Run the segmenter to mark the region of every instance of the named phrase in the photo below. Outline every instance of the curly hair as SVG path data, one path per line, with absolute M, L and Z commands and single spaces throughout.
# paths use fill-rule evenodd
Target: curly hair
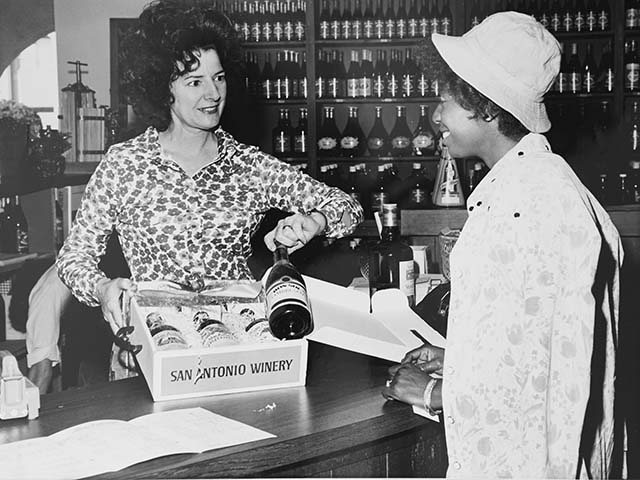
M 441 90 L 450 94 L 460 106 L 473 113 L 472 118 L 495 118 L 498 122 L 498 130 L 507 137 L 514 140 L 518 140 L 530 132 L 523 124 L 510 113 L 485 96 L 455 73 L 444 60 L 437 50 L 430 38 L 429 39 L 422 42 L 419 46 L 417 57 L 420 66 L 424 71 L 428 71 L 430 76 L 438 80 Z
M 135 26 L 124 35 L 121 52 L 122 72 L 121 78 L 122 90 L 127 101 L 142 120 L 162 131 L 168 127 L 171 121 L 170 107 L 175 100 L 169 88 L 171 83 L 184 74 L 198 68 L 199 60 L 196 51 L 212 49 L 216 51 L 227 75 L 228 83 L 228 104 L 232 103 L 239 87 L 243 62 L 241 47 L 235 29 L 227 16 L 204 4 L 189 6 L 178 0 L 156 0 L 145 7 Z

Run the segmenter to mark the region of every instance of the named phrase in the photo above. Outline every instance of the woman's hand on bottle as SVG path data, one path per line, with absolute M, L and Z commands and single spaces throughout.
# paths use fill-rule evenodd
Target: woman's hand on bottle
M 124 320 L 121 307 L 121 298 L 124 291 L 134 293 L 137 289 L 135 284 L 130 279 L 124 278 L 118 278 L 114 279 L 104 279 L 99 282 L 96 287 L 96 295 L 99 301 L 104 319 L 108 322 L 115 335 L 121 327 L 125 326 Z
M 297 213 L 280 220 L 275 228 L 264 236 L 264 242 L 269 250 L 274 251 L 277 243 L 281 244 L 287 247 L 289 253 L 293 252 L 301 248 L 308 243 L 311 239 L 320 234 L 326 229 L 327 223 L 326 217 L 320 211 L 313 211 L 308 214 L 303 214 Z
M 433 346 L 432 345 L 425 344 L 408 352 L 401 361 L 401 365 L 408 364 L 412 364 L 418 367 L 419 369 L 428 374 L 434 373 L 442 376 L 442 368 L 444 363 L 445 351 L 443 348 Z

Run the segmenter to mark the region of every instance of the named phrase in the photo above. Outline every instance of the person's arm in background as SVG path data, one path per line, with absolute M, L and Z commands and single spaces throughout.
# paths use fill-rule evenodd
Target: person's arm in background
M 40 278 L 29 294 L 29 303 L 26 327 L 26 337 L 28 377 L 39 389 L 41 394 L 47 393 L 53 376 L 53 369 L 61 360 L 58 344 L 60 332 L 60 325 L 62 314 L 72 297 L 71 291 L 60 281 L 55 266 L 51 265 Z

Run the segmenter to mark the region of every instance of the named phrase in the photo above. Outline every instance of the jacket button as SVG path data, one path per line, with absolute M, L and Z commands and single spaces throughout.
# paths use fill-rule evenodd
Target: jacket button
M 452 465 L 454 469 L 459 470 L 461 469 L 461 464 L 459 462 L 455 461 Z
M 446 372 L 448 375 L 452 375 L 454 372 L 454 368 L 450 366 L 448 368 L 447 366 Z
M 452 425 L 455 423 L 455 419 L 451 416 L 448 416 L 447 419 L 448 423 Z

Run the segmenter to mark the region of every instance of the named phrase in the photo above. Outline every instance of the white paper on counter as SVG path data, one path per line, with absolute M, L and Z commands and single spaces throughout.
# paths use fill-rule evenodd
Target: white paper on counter
M 273 437 L 274 435 L 242 423 L 213 413 L 202 408 L 191 408 L 155 413 L 139 417 L 127 422 L 119 420 L 98 420 L 77 425 L 48 436 L 0 445 L 0 464 L 2 468 L 1 478 L 17 479 L 74 479 L 118 470 L 140 462 L 163 456 L 184 453 L 195 453 Z
M 445 339 L 410 309 L 403 293 L 396 289 L 382 290 L 375 293 L 372 299 L 373 314 L 369 313 L 369 297 L 367 293 L 304 276 L 311 303 L 314 321 L 314 330 L 309 339 L 352 351 L 396 362 L 400 361 L 406 352 L 425 343 L 413 332 L 416 332 L 431 344 L 444 347 Z

